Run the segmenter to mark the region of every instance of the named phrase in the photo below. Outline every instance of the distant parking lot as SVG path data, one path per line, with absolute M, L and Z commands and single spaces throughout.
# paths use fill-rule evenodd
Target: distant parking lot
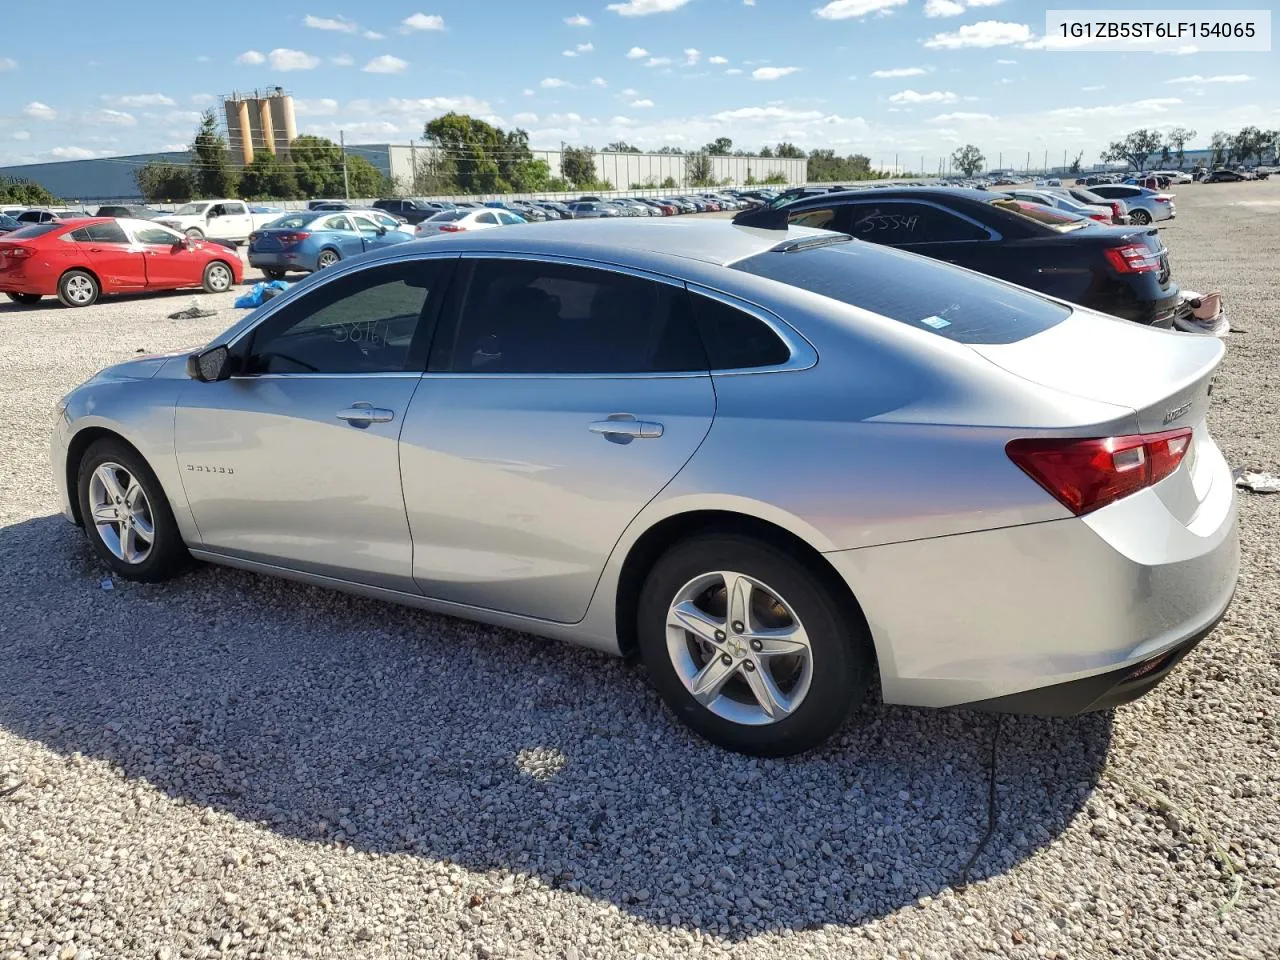
M 57 516 L 47 454 L 53 402 L 101 367 L 136 355 L 199 345 L 244 315 L 231 305 L 240 290 L 109 298 L 90 308 L 0 305 L 0 562 L 0 958 L 477 956 L 482 958 L 789 957 L 1271 957 L 1280 938 L 1280 718 L 1280 496 L 1241 495 L 1242 574 L 1237 599 L 1219 628 L 1152 695 L 1112 713 L 1060 720 L 1005 717 L 995 749 L 998 821 L 963 890 L 956 884 L 986 827 L 993 716 L 869 705 L 819 754 L 770 762 L 725 753 L 697 740 L 668 716 L 637 667 L 543 640 L 222 568 L 206 567 L 163 587 L 107 581 L 82 534 Z M 1210 427 L 1231 464 L 1280 473 L 1280 273 L 1280 180 L 1261 183 L 1177 186 L 1178 219 L 1160 226 L 1179 283 L 1198 292 L 1222 291 L 1234 329 L 1213 394 Z M 196 298 L 215 315 L 197 320 L 166 319 Z

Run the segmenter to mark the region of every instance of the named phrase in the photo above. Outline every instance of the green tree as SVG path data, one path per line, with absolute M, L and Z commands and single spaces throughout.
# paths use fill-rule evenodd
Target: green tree
M 758 153 L 759 156 L 765 158 L 772 158 L 774 155 L 773 149 L 769 146 L 765 144 Z
M 786 184 L 788 181 L 786 175 L 780 172 L 776 172 L 768 175 L 764 180 L 763 183 L 767 185 L 779 185 Z
M 192 166 L 158 161 L 150 161 L 134 171 L 133 178 L 143 198 L 148 202 L 181 202 L 189 200 L 196 194 L 197 186 Z
M 969 144 L 954 151 L 951 158 L 951 165 L 965 176 L 970 177 L 982 171 L 984 164 L 982 151 L 975 145 Z
M 855 154 L 845 157 L 838 157 L 832 149 L 813 150 L 808 157 L 808 178 L 816 182 L 830 182 L 867 179 L 871 177 L 870 160 L 863 155 Z
M 1228 152 L 1231 148 L 1232 140 L 1231 135 L 1223 131 L 1215 131 L 1211 138 L 1211 162 L 1214 166 L 1218 166 L 1226 162 Z
M 597 175 L 594 150 L 590 146 L 581 148 L 566 146 L 562 152 L 561 163 L 561 173 L 576 189 L 586 189 L 595 184 Z
M 638 148 L 622 140 L 618 140 L 610 143 L 604 149 L 605 152 L 622 153 L 630 153 L 637 154 L 641 152 Z
M 1161 163 L 1162 167 L 1166 167 L 1169 165 L 1171 157 L 1171 151 L 1169 146 L 1167 143 L 1161 146 Z
M 518 175 L 528 176 L 527 163 L 533 159 L 528 144 L 528 133 L 522 129 L 507 131 L 471 116 L 452 112 L 426 123 L 424 134 L 427 143 L 452 165 L 454 180 L 461 191 L 471 193 L 509 193 Z
M 731 154 L 733 146 L 733 141 L 727 137 L 719 137 L 704 146 L 701 152 L 713 156 L 727 156 Z
M 349 186 L 349 195 L 354 198 L 375 198 L 390 193 L 390 184 L 386 176 L 364 156 L 348 153 L 346 157 L 347 177 L 346 181 Z M 342 174 L 340 158 L 338 176 L 341 183 Z
M 681 155 L 684 153 L 683 149 L 673 146 L 667 145 L 658 149 L 655 153 L 666 155 Z
M 257 153 L 251 163 L 244 168 L 241 175 L 240 190 L 241 195 L 249 199 L 293 199 L 301 195 L 292 165 L 282 163 L 275 154 L 265 150 Z
M 341 196 L 343 192 L 341 148 L 329 139 L 312 135 L 300 135 L 290 143 L 289 154 L 298 187 L 303 196 L 310 198 Z
M 710 156 L 704 152 L 688 155 L 685 166 L 685 179 L 690 186 L 706 186 L 712 184 L 712 162 Z
M 774 152 L 778 158 L 787 159 L 802 159 L 806 158 L 806 152 L 794 144 L 787 142 L 782 142 L 777 145 Z
M 7 203 L 29 206 L 43 206 L 52 205 L 58 201 L 44 186 L 32 181 L 18 178 L 0 177 L 0 201 Z
M 1177 126 L 1166 133 L 1167 144 L 1176 160 L 1179 170 L 1183 166 L 1185 155 L 1185 144 L 1196 137 L 1196 131 L 1185 127 Z
M 1069 173 L 1073 175 L 1078 175 L 1081 173 L 1082 165 L 1083 151 L 1079 151 L 1073 159 L 1069 167 Z
M 662 181 L 660 186 L 664 189 L 675 189 L 679 187 L 678 182 L 673 177 L 669 176 Z
M 238 184 L 238 175 L 231 162 L 226 140 L 220 132 L 215 112 L 211 109 L 203 113 L 191 146 L 192 161 L 195 167 L 195 185 L 199 196 L 213 198 L 236 196 Z
M 1144 170 L 1150 156 L 1162 148 L 1163 138 L 1157 130 L 1143 128 L 1130 133 L 1120 140 L 1112 142 L 1101 155 L 1103 160 L 1115 162 L 1123 161 L 1139 171 Z
M 1246 126 L 1237 133 L 1233 139 L 1233 151 L 1241 162 L 1247 162 L 1252 157 L 1256 157 L 1259 163 L 1270 145 L 1267 134 L 1255 126 Z

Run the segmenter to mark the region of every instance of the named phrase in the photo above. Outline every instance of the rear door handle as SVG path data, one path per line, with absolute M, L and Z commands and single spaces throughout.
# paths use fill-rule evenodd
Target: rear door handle
M 628 442 L 634 439 L 649 439 L 660 438 L 664 431 L 663 423 L 648 421 L 640 421 L 629 415 L 612 415 L 609 419 L 591 422 L 587 427 L 591 432 L 603 435 L 606 439 L 616 442 Z
M 345 421 L 354 426 L 363 427 L 371 423 L 391 422 L 394 418 L 394 411 L 383 408 L 377 408 L 366 402 L 356 402 L 348 409 L 339 411 L 336 415 L 337 418 Z

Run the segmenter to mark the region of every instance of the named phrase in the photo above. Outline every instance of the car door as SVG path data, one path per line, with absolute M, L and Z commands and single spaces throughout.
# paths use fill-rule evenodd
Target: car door
M 229 201 L 221 205 L 221 214 L 217 219 L 217 232 L 212 235 L 220 238 L 234 240 L 245 240 L 253 229 L 252 218 L 245 203 L 236 201 Z
M 175 420 L 175 451 L 186 494 L 204 549 L 217 554 L 395 590 L 415 592 L 411 565 L 412 547 L 402 494 L 398 440 L 410 402 L 420 382 L 432 323 L 457 258 L 443 256 L 376 264 L 312 284 L 301 295 L 287 298 L 230 344 L 240 372 L 221 383 L 189 382 L 179 397 Z
M 429 371 L 411 405 L 400 441 L 406 508 L 414 541 L 414 578 L 424 594 L 437 599 L 559 622 L 581 620 L 610 552 L 630 522 L 682 468 L 705 438 L 715 415 L 715 395 L 682 285 L 606 267 L 551 260 L 463 257 L 433 348 Z
M 207 259 L 194 251 L 180 234 L 158 225 L 137 223 L 127 225 L 137 246 L 142 252 L 145 262 L 147 287 L 155 289 L 171 289 L 200 285 Z
M 142 250 L 131 239 L 116 220 L 87 225 L 73 231 L 69 235 L 98 277 L 104 293 L 119 292 L 144 289 L 146 285 L 146 272 Z
M 319 227 L 326 232 L 326 241 L 324 245 L 336 247 L 343 258 L 356 256 L 364 251 L 364 240 L 347 214 L 343 213 L 338 213 L 325 218 Z
M 352 220 L 361 237 L 362 249 L 366 251 L 386 247 L 405 240 L 405 236 L 394 229 L 396 223 L 392 220 L 392 229 L 378 223 L 370 216 L 352 214 Z

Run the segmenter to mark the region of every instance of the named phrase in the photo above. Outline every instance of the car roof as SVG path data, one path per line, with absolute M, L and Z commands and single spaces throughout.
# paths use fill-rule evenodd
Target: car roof
M 972 188 L 935 186 L 919 187 L 895 187 L 875 188 L 874 194 L 869 194 L 870 188 L 852 189 L 828 194 L 819 199 L 847 199 L 865 195 L 872 195 L 878 200 L 888 198 L 925 198 L 943 196 L 965 199 L 981 203 L 989 203 L 993 197 L 999 195 L 999 191 L 980 190 Z
M 828 235 L 829 231 L 794 226 L 785 231 L 738 226 L 724 220 L 693 221 L 670 218 L 627 218 L 623 219 L 601 219 L 579 222 L 553 221 L 535 225 L 513 226 L 503 230 L 451 236 L 447 242 L 454 249 L 476 248 L 494 252 L 553 254 L 584 259 L 626 263 L 649 256 L 694 260 L 723 266 L 769 250 L 781 242 L 807 236 Z M 438 249 L 442 241 L 437 238 L 418 242 L 432 245 L 432 249 Z M 395 247 L 408 254 L 409 243 Z

